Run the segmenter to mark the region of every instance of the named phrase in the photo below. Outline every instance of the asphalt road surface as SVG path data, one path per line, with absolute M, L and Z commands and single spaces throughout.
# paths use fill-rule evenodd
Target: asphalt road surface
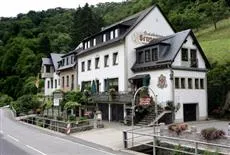
M 12 114 L 8 109 L 0 109 L 0 155 L 109 155 L 124 154 L 124 153 L 100 147 L 95 144 L 88 144 L 88 143 L 72 137 L 57 133 L 53 133 L 43 130 L 37 128 L 29 125 L 26 125 L 13 119 Z

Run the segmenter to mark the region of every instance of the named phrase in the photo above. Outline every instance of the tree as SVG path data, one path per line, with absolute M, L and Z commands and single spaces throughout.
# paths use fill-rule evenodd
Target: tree
M 101 17 L 100 17 L 95 13 L 92 10 L 87 3 L 86 3 L 84 7 L 83 8 L 79 7 L 78 8 L 74 14 L 73 17 L 73 22 L 71 30 L 72 46 L 73 48 L 77 46 L 81 41 L 87 37 L 92 35 L 99 31 L 103 24 L 103 21 Z

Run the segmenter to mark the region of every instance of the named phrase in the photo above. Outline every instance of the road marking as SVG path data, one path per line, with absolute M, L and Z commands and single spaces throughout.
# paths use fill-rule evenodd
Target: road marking
M 117 155 L 103 150 L 101 149 L 99 149 L 89 146 L 75 142 L 71 141 L 72 140 L 68 140 L 58 137 L 54 137 L 56 138 L 63 141 L 68 142 L 74 143 L 74 144 L 83 146 L 94 150 L 102 152 L 108 154 L 113 155 Z
M 16 141 L 17 142 L 18 142 L 20 141 L 16 138 L 10 135 L 7 135 L 8 137 Z
M 44 153 L 33 147 L 29 145 L 27 145 L 25 146 L 43 155 L 48 155 Z

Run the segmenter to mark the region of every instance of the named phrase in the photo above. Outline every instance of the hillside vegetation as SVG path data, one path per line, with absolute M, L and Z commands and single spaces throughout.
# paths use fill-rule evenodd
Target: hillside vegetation
M 227 19 L 221 20 L 217 25 L 218 29 L 215 30 L 213 26 L 211 25 L 207 25 L 206 28 L 199 29 L 201 30 L 196 33 L 197 39 L 198 37 L 199 42 L 205 53 L 211 63 L 217 62 L 220 64 L 225 64 L 226 62 L 230 62 L 230 18 Z

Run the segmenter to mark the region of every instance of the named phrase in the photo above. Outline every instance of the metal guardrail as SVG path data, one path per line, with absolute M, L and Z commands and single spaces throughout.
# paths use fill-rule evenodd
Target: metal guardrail
M 147 131 L 145 130 L 152 130 L 153 132 L 153 128 L 147 128 L 138 132 L 136 131 L 139 130 L 143 128 L 136 128 L 135 131 L 131 130 L 129 130 L 123 131 L 123 139 L 124 147 L 125 149 L 130 148 L 136 147 L 139 145 L 147 146 L 152 148 L 153 150 L 153 155 L 156 155 L 156 150 L 157 148 L 174 152 L 178 152 L 188 154 L 194 155 L 198 155 L 200 151 L 205 151 L 207 150 L 211 152 L 217 152 L 223 154 L 229 154 L 230 150 L 230 146 L 228 145 L 218 144 L 205 142 L 201 141 L 185 139 L 173 137 L 163 136 L 156 134 L 150 133 L 146 133 Z M 183 148 L 190 148 L 191 151 L 190 151 L 179 149 L 160 146 L 157 144 L 157 141 L 165 142 L 174 146 L 179 146 L 179 145 Z M 129 145 L 129 142 L 131 142 L 131 145 Z
M 52 130 L 59 132 L 64 133 L 70 134 L 71 133 L 83 131 L 91 129 L 100 125 L 102 125 L 102 122 L 100 121 L 95 120 L 95 119 L 76 121 L 76 123 L 72 122 L 66 122 L 52 119 L 41 117 L 35 116 L 37 117 L 24 117 L 20 119 L 20 120 L 30 124 L 35 125 Z M 69 132 L 66 131 L 69 130 Z

